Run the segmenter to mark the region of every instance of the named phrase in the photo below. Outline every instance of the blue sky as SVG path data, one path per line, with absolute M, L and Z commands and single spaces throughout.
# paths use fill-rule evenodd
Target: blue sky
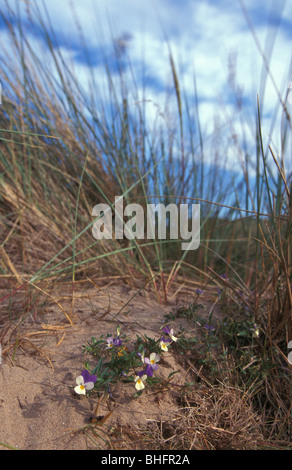
M 40 29 L 34 26 L 35 6 L 48 12 L 57 38 L 57 47 L 72 68 L 81 85 L 86 89 L 88 82 L 88 68 L 74 17 L 81 26 L 88 49 L 93 72 L 97 83 L 101 88 L 105 81 L 104 54 L 111 58 L 113 39 L 121 46 L 124 53 L 124 74 L 130 84 L 134 73 L 139 96 L 147 101 L 147 118 L 150 124 L 167 111 L 170 121 L 172 111 L 177 113 L 175 100 L 169 102 L 167 93 L 173 86 L 169 57 L 170 46 L 178 73 L 180 86 L 190 101 L 194 103 L 194 76 L 199 98 L 199 111 L 202 128 L 206 136 L 213 134 L 215 116 L 218 127 L 233 125 L 233 133 L 242 133 L 242 124 L 244 120 L 247 141 L 254 145 L 254 124 L 257 94 L 263 103 L 262 114 L 263 137 L 267 143 L 271 138 L 276 148 L 280 151 L 280 137 L 281 115 L 279 114 L 274 133 L 270 135 L 270 126 L 274 110 L 278 101 L 277 90 L 284 96 L 290 79 L 292 22 L 292 1 L 245 0 L 244 4 L 253 24 L 259 46 L 267 55 L 273 78 L 268 77 L 264 94 L 261 88 L 263 68 L 263 60 L 244 16 L 240 1 L 182 0 L 80 0 L 13 0 L 8 2 L 11 8 L 17 5 L 26 33 L 36 53 L 49 61 Z M 241 90 L 243 105 L 239 114 L 235 109 L 235 100 L 230 84 L 235 77 L 236 90 Z M 0 27 L 0 43 L 10 49 L 5 27 L 1 22 Z M 230 167 L 234 165 L 231 148 Z M 190 110 L 195 120 L 195 107 Z M 32 19 L 33 23 L 27 22 L 27 14 Z M 131 62 L 132 70 L 127 65 L 127 60 Z M 288 157 L 287 166 L 292 165 Z M 4 3 L 1 8 L 5 11 L 6 7 Z M 143 83 L 147 85 L 145 94 Z M 115 70 L 113 65 L 112 72 L 114 77 Z

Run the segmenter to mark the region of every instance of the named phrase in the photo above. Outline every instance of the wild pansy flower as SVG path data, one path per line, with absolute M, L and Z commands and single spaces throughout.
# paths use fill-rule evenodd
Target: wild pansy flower
M 167 326 L 163 328 L 163 330 L 173 341 L 177 341 L 177 338 L 174 336 L 173 335 L 174 331 L 172 327 L 171 329 Z
M 198 288 L 197 287 L 196 292 L 198 295 L 199 295 L 203 294 L 203 290 L 202 290 Z
M 87 370 L 84 370 L 81 374 L 81 375 L 76 378 L 76 381 L 77 385 L 74 389 L 77 394 L 81 394 L 85 395 L 86 394 L 86 390 L 90 390 L 94 388 L 94 383 L 96 382 L 97 378 L 95 375 L 91 375 Z
M 108 337 L 106 340 L 107 344 L 107 348 L 112 348 L 113 346 L 113 337 Z
M 120 338 L 115 338 L 114 341 L 114 346 L 121 346 L 122 344 L 122 340 L 118 339 Z
M 169 338 L 165 338 L 163 336 L 160 340 L 160 346 L 162 350 L 166 352 L 167 350 L 168 352 L 168 348 L 166 343 L 169 343 L 171 340 Z
M 143 382 L 147 379 L 147 375 L 146 374 L 142 375 L 139 375 L 137 374 L 134 380 L 135 380 L 136 384 L 135 383 L 135 388 L 138 390 L 142 390 L 146 387 L 145 386 Z
M 156 364 L 160 359 L 159 355 L 155 353 L 151 353 L 149 357 L 150 358 L 145 358 L 144 361 L 147 365 L 145 370 L 145 374 L 149 377 L 152 377 L 153 373 L 153 371 L 158 369 L 158 365 Z
M 106 339 L 107 343 L 107 347 L 108 349 L 113 347 L 116 346 L 120 346 L 122 345 L 122 341 L 119 339 L 120 333 L 120 328 L 118 325 L 116 330 L 117 332 L 117 333 L 116 337 L 111 336 Z
M 215 327 L 211 325 L 206 324 L 203 326 L 209 333 L 210 335 L 215 329 Z
M 114 341 L 113 337 L 109 337 L 106 339 L 107 343 L 107 347 L 108 349 L 113 347 L 114 345 Z
M 167 352 L 168 350 L 168 348 L 166 344 L 162 339 L 160 342 L 160 346 L 163 351 Z
M 123 343 L 122 342 L 118 337 L 114 338 L 112 337 L 108 337 L 106 341 L 107 341 L 107 349 L 113 348 L 115 346 L 119 346 Z

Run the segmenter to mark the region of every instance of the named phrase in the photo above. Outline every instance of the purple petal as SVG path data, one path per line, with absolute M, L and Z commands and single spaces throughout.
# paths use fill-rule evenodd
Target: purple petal
M 161 341 L 165 342 L 163 343 L 171 342 L 171 339 L 169 338 L 165 338 L 163 337 L 159 340 Z
M 214 331 L 215 329 L 215 327 L 211 325 L 209 325 L 205 324 L 207 325 L 202 326 L 210 332 Z
M 116 338 L 115 338 L 113 342 L 114 346 L 119 346 L 123 343 L 122 342 L 120 339 Z
M 153 375 L 153 370 L 151 365 L 147 365 L 147 366 L 144 370 L 137 372 L 136 376 L 137 374 L 140 377 L 144 376 L 142 375 L 147 375 L 148 377 L 152 377 Z
M 84 384 L 88 383 L 89 382 L 94 382 L 98 379 L 97 378 L 95 375 L 91 375 L 88 370 L 84 370 L 81 374 L 84 380 Z
M 152 377 L 153 375 L 153 369 L 151 365 L 147 365 L 146 370 L 145 368 L 145 373 L 148 377 Z
M 90 374 L 88 370 L 83 370 L 81 374 L 84 380 L 84 383 L 88 382 L 90 377 Z
M 161 329 L 167 334 L 171 333 L 170 332 L 170 330 L 168 326 L 166 326 L 166 327 Z
M 138 371 L 136 375 L 140 377 L 143 377 L 141 376 L 146 375 L 146 368 L 145 370 L 139 371 Z

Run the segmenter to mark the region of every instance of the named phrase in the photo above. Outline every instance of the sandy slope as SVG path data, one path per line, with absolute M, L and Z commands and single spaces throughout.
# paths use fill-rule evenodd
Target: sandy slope
M 22 339 L 12 362 L 12 350 L 3 357 L 0 367 L 0 423 L 0 442 L 20 449 L 84 449 L 91 448 L 95 445 L 82 429 L 89 425 L 89 419 L 96 405 L 97 398 L 79 399 L 73 391 L 75 379 L 81 372 L 84 359 L 81 347 L 93 336 L 98 337 L 102 334 L 115 333 L 116 323 L 113 317 L 132 296 L 134 292 L 122 286 L 111 286 L 110 289 L 88 290 L 85 295 L 76 296 L 74 304 L 74 325 L 70 325 L 64 313 L 70 311 L 70 303 L 62 303 L 63 312 L 55 303 L 48 308 L 46 313 L 36 317 L 36 322 L 32 322 L 29 318 L 23 328 Z M 101 436 L 107 441 L 110 430 L 117 429 L 122 430 L 121 426 L 140 426 L 152 421 L 169 418 L 178 406 L 169 392 L 160 397 L 150 393 L 144 394 L 136 400 L 132 399 L 134 389 L 132 384 L 118 385 L 113 392 L 114 401 L 105 398 L 100 405 L 98 414 L 103 416 L 112 411 L 110 418 L 97 428 Z M 120 315 L 122 330 L 130 334 L 146 334 L 156 338 L 165 316 L 175 305 L 159 305 L 147 292 L 136 296 Z M 167 376 L 171 370 L 182 370 L 175 377 L 176 384 L 183 383 L 186 374 L 176 360 L 172 353 L 168 351 L 160 368 L 160 374 Z M 106 447 L 106 443 L 101 439 L 101 446 Z

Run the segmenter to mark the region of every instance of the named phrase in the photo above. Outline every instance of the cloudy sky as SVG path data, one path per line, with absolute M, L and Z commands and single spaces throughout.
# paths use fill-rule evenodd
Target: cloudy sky
M 189 99 L 190 103 L 194 103 L 194 92 L 195 82 L 198 94 L 200 120 L 205 135 L 211 135 L 214 128 L 214 114 L 218 114 L 219 125 L 234 125 L 234 132 L 240 132 L 239 123 L 244 121 L 247 141 L 254 142 L 254 125 L 257 95 L 262 105 L 263 138 L 267 141 L 270 137 L 279 151 L 281 116 L 280 113 L 272 136 L 270 127 L 280 94 L 284 99 L 290 79 L 292 22 L 292 1 L 242 0 L 100 0 L 11 0 L 8 6 L 17 5 L 29 38 L 35 49 L 45 57 L 46 53 L 41 31 L 25 21 L 27 14 L 33 19 L 36 4 L 40 11 L 47 10 L 56 36 L 57 45 L 67 62 L 71 64 L 80 83 L 86 88 L 88 81 L 88 65 L 80 40 L 78 25 L 81 26 L 90 57 L 91 69 L 99 84 L 106 80 L 104 64 L 104 54 L 110 56 L 114 39 L 125 59 L 124 73 L 131 79 L 134 75 L 139 97 L 147 100 L 147 117 L 149 121 L 154 120 L 167 101 L 167 91 L 173 84 L 169 56 L 169 49 L 173 56 L 181 89 Z M 5 25 L 0 23 L 1 44 L 8 46 Z M 265 69 L 261 52 L 265 54 L 270 71 L 264 83 Z M 240 93 L 242 105 L 240 111 L 236 108 L 236 97 Z M 1 1 L 3 11 L 8 7 Z M 266 83 L 265 91 L 262 84 Z M 193 105 L 191 112 L 195 113 Z

